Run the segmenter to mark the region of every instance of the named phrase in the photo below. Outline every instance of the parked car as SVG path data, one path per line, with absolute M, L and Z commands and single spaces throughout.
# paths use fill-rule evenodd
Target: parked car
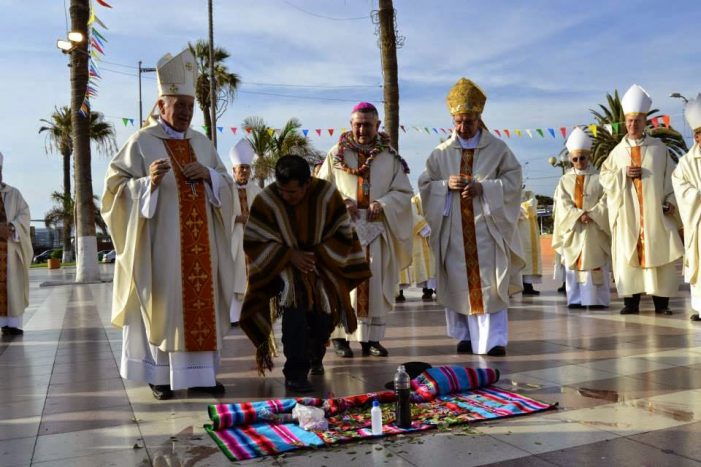
M 104 263 L 114 263 L 116 258 L 116 252 L 115 250 L 111 250 L 103 256 L 102 261 Z
M 98 251 L 97 256 L 98 262 L 102 262 L 104 256 L 110 252 L 110 250 L 100 250 L 102 251 Z
M 53 250 L 46 250 L 41 253 L 37 255 L 35 255 L 32 261 L 35 264 L 44 263 L 48 261 Z

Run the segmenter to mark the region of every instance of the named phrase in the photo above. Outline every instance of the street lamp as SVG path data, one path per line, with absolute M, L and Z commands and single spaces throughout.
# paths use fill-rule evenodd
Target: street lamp
M 672 92 L 674 93 L 670 93 L 669 97 L 673 98 L 677 98 L 683 100 L 684 104 L 684 105 L 688 104 L 688 99 L 683 95 L 678 92 Z M 682 114 L 682 132 L 685 133 L 686 131 L 686 125 L 684 116 Z M 693 128 L 692 130 L 692 134 L 691 136 L 693 140 Z M 682 134 L 682 138 L 686 138 L 684 134 Z
M 157 70 L 156 68 L 148 67 L 142 67 L 142 61 L 138 61 L 138 67 L 139 101 L 139 127 L 143 126 L 142 103 L 142 86 L 141 77 L 142 73 L 151 72 L 156 72 Z
M 67 36 L 67 40 L 65 39 L 61 39 L 57 40 L 56 45 L 61 51 L 65 54 L 69 53 L 75 50 L 76 46 L 84 41 L 84 36 L 81 32 L 77 31 L 70 31 Z
M 566 153 L 562 153 L 559 158 L 555 156 L 550 156 L 547 160 L 550 165 L 554 167 L 560 167 L 562 170 L 563 176 L 570 163 Z
M 685 104 L 688 103 L 688 99 L 684 96 L 681 94 L 677 92 L 674 92 L 670 94 L 669 97 L 674 98 L 678 98 L 683 100 Z

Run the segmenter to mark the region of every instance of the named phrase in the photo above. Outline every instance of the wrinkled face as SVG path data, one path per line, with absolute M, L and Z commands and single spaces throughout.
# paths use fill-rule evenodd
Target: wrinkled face
M 380 122 L 379 118 L 373 112 L 366 113 L 360 112 L 356 112 L 352 114 L 350 122 L 352 134 L 356 142 L 363 145 L 369 144 L 374 141 L 378 133 Z
M 625 119 L 625 123 L 628 135 L 633 138 L 638 139 L 642 138 L 646 125 L 646 115 L 642 114 L 637 114 L 635 115 L 626 115 Z
M 453 121 L 455 130 L 458 135 L 459 136 L 464 139 L 468 139 L 474 137 L 477 133 L 480 127 L 480 123 L 481 115 L 477 113 L 468 113 L 466 114 L 457 114 L 453 116 Z
M 590 151 L 576 151 L 569 156 L 570 161 L 575 169 L 579 170 L 583 170 L 587 168 L 589 163 Z
M 701 128 L 700 128 L 694 131 L 694 140 L 696 143 L 697 144 L 701 145 Z M 0 182 L 2 181 L 1 176 L 1 169 L 0 172 Z
M 301 186 L 297 180 L 291 180 L 287 183 L 283 184 L 279 182 L 276 182 L 277 191 L 285 202 L 287 204 L 291 206 L 295 206 L 299 204 L 305 196 L 311 181 L 308 181 Z
M 177 95 L 175 96 L 162 96 L 158 101 L 158 105 L 161 117 L 170 127 L 179 132 L 184 132 L 189 128 L 194 112 L 194 105 L 195 99 L 191 96 Z
M 247 184 L 250 178 L 251 172 L 251 166 L 247 164 L 241 164 L 233 167 L 233 172 L 235 181 L 239 184 L 243 185 Z

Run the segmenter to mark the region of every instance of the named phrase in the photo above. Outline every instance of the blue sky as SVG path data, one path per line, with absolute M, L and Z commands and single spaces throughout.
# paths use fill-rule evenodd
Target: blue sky
M 400 119 L 408 131 L 400 135 L 400 153 L 409 161 L 414 186 L 427 156 L 440 137 L 415 131 L 410 127 L 449 128 L 451 123 L 444 97 L 457 78 L 467 76 L 481 85 L 489 96 L 483 117 L 490 128 L 521 130 L 524 136 L 505 139 L 522 163 L 528 189 L 551 195 L 560 172 L 545 161 L 563 147 L 558 127 L 592 123 L 589 111 L 605 101 L 606 92 L 625 91 L 632 83 L 640 83 L 653 96 L 653 106 L 672 116 L 672 126 L 682 128 L 682 102 L 667 97 L 674 90 L 692 98 L 701 90 L 698 60 L 701 41 L 701 9 L 695 1 L 509 1 L 443 0 L 439 1 L 395 0 L 398 30 L 406 42 L 398 52 L 400 84 Z M 253 114 L 264 118 L 271 127 L 281 127 L 291 116 L 300 119 L 314 146 L 325 153 L 334 143 L 338 135 L 318 137 L 313 129 L 347 128 L 350 110 L 356 101 L 369 100 L 382 109 L 382 81 L 377 37 L 368 13 L 377 7 L 377 0 L 214 0 L 215 43 L 232 53 L 227 65 L 243 79 L 239 94 L 219 123 L 225 129 L 219 138 L 219 152 L 228 167 L 228 150 L 240 138 L 229 130 Z M 4 181 L 19 188 L 28 200 L 34 219 L 41 219 L 50 206 L 49 193 L 61 189 L 61 163 L 59 155 L 46 152 L 44 136 L 37 133 L 41 118 L 48 118 L 55 107 L 69 103 L 69 60 L 55 48 L 55 41 L 66 36 L 65 0 L 0 0 L 0 25 L 6 38 L 0 45 L 3 66 L 0 80 L 4 113 L 0 113 L 0 150 L 5 156 Z M 207 36 L 207 0 L 107 0 L 114 9 L 96 8 L 97 14 L 109 29 L 101 31 L 108 41 L 102 62 L 97 62 L 102 78 L 93 106 L 115 125 L 119 147 L 137 127 L 122 125 L 122 118 L 138 119 L 137 61 L 152 67 L 165 52 L 176 53 L 190 42 Z M 94 192 L 101 196 L 108 157 L 93 153 Z M 143 74 L 144 113 L 157 97 L 153 74 Z M 535 128 L 552 128 L 558 131 L 556 138 L 535 136 Z M 199 128 L 203 119 L 198 110 L 192 125 Z M 532 129 L 534 139 L 527 137 L 525 130 Z

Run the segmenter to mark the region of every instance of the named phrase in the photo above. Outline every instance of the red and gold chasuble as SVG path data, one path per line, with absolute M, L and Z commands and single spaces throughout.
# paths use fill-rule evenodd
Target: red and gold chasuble
M 367 318 L 369 313 L 369 279 L 356 286 L 356 316 L 360 318 Z M 368 209 L 370 204 L 369 185 L 370 171 L 367 171 L 364 177 L 360 175 L 357 176 L 357 192 L 356 201 L 358 209 Z M 358 168 L 365 163 L 366 155 L 358 152 Z M 366 257 L 369 262 L 369 246 L 365 247 L 366 253 Z
M 632 181 L 635 188 L 639 204 L 640 232 L 637 245 L 637 250 L 640 267 L 645 267 L 644 245 L 645 243 L 644 218 L 643 191 L 642 180 L 641 178 L 636 178 Z M 633 166 L 637 167 L 641 167 L 641 146 L 631 147 L 631 161 Z
M 8 252 L 8 239 L 0 239 L 0 316 L 7 317 L 8 315 L 8 304 L 7 281 L 8 277 L 7 270 L 8 266 L 7 262 Z M 0 225 L 7 224 L 7 218 L 2 195 L 0 192 Z
M 165 143 L 171 160 L 171 164 L 176 180 L 179 205 L 179 213 L 183 315 L 185 334 L 185 351 L 217 351 L 216 319 L 212 267 L 210 251 L 207 215 L 207 199 L 203 182 L 189 182 L 183 174 L 182 169 L 185 165 L 197 161 L 188 140 L 167 139 Z
M 460 197 L 462 227 L 465 261 L 469 294 L 470 315 L 484 314 L 484 308 L 479 265 L 477 245 L 473 199 L 467 198 Z M 462 152 L 460 173 L 471 180 L 474 157 L 474 149 L 463 149 Z
M 575 206 L 579 209 L 583 209 L 583 199 L 584 189 L 585 175 L 576 175 L 575 183 L 574 200 Z M 575 266 L 575 270 L 582 270 L 582 258 L 580 253 Z

